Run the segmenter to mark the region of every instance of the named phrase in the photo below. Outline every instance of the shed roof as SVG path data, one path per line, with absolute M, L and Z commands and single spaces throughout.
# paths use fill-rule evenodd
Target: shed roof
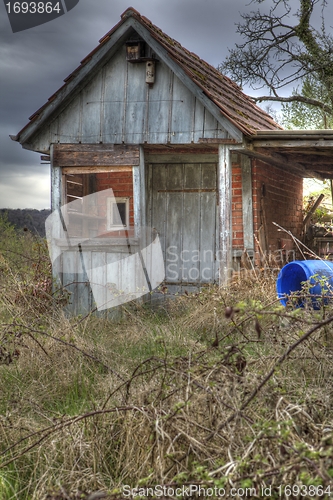
M 29 117 L 30 122 L 15 136 L 10 136 L 14 140 L 23 143 L 29 135 L 29 129 L 34 122 L 38 121 L 38 130 L 47 118 L 56 111 L 57 107 L 61 104 L 62 96 L 66 95 L 66 90 L 75 91 L 75 80 L 79 81 L 86 65 L 95 60 L 97 64 L 100 59 L 100 53 L 114 35 L 128 20 L 132 21 L 131 25 L 135 30 L 135 23 L 139 23 L 165 50 L 169 56 L 186 74 L 216 106 L 224 117 L 228 120 L 240 131 L 247 136 L 253 135 L 258 130 L 281 130 L 281 128 L 268 114 L 255 104 L 251 98 L 242 92 L 241 88 L 229 78 L 223 75 L 215 68 L 201 59 L 195 54 L 186 49 L 178 42 L 171 38 L 136 10 L 130 7 L 121 15 L 121 20 L 107 33 L 99 41 L 99 45 L 81 61 L 80 65 L 64 80 L 64 85 L 53 94 L 44 105 Z M 37 131 L 34 125 L 32 133 Z M 65 88 L 74 83 L 70 89 Z

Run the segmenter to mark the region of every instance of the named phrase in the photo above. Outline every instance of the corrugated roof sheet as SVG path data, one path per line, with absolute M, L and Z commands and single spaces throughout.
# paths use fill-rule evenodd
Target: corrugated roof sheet
M 111 37 L 114 32 L 131 16 L 143 25 L 156 40 L 161 44 L 171 57 L 202 90 L 209 99 L 220 109 L 222 114 L 228 119 L 241 131 L 246 135 L 251 135 L 259 130 L 278 130 L 282 128 L 265 112 L 253 102 L 251 98 L 244 94 L 238 85 L 230 79 L 222 74 L 215 68 L 185 48 L 178 42 L 171 38 L 149 20 L 130 6 L 121 16 L 121 20 L 107 33 L 99 41 L 99 45 L 81 61 L 80 65 L 64 80 L 65 84 L 52 95 L 45 104 L 29 117 L 30 122 L 36 119 L 47 106 L 72 79 L 76 77 L 82 68 Z M 19 133 L 16 137 L 18 141 L 20 134 L 29 126 L 29 122 Z

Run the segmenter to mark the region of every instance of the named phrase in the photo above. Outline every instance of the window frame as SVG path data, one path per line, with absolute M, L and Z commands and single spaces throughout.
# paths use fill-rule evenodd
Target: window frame
M 129 217 L 130 201 L 130 197 L 108 197 L 107 200 L 107 230 L 124 230 L 129 228 Z M 113 224 L 113 207 L 115 204 L 118 205 L 118 203 L 125 203 L 125 208 L 126 212 L 125 215 L 126 221 L 126 225 L 121 224 Z

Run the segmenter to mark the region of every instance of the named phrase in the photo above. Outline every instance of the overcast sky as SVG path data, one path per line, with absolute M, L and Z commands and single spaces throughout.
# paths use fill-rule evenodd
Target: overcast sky
M 12 33 L 3 1 L 0 5 L 0 208 L 34 208 L 41 209 L 50 207 L 49 165 L 40 165 L 40 154 L 22 149 L 21 145 L 10 140 L 9 134 L 16 134 L 28 121 L 28 117 L 40 107 L 62 84 L 64 78 L 76 68 L 81 60 L 98 44 L 98 40 L 118 22 L 123 11 L 130 6 L 134 7 L 170 36 L 214 66 L 218 65 L 228 54 L 227 47 L 232 48 L 237 38 L 235 31 L 235 24 L 240 18 L 239 13 L 253 9 L 247 0 L 80 0 L 77 6 L 66 14 L 46 24 L 17 33 Z

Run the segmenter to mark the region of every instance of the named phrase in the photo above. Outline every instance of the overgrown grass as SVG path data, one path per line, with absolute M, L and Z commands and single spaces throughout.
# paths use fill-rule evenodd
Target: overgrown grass
M 136 488 L 167 484 L 168 488 L 191 484 L 225 489 L 225 498 L 230 497 L 230 488 L 254 488 L 257 493 L 250 498 L 265 498 L 260 488 L 270 488 L 269 498 L 281 498 L 278 485 L 321 485 L 324 491 L 333 480 L 332 346 L 332 305 L 327 305 L 322 311 L 283 309 L 276 300 L 275 277 L 266 270 L 266 275 L 241 275 L 226 289 L 211 288 L 201 293 L 172 300 L 158 311 L 146 307 L 124 308 L 123 320 L 114 322 L 92 316 L 84 318 L 69 318 L 64 315 L 61 300 L 52 298 L 50 286 L 50 268 L 44 243 L 29 234 L 17 234 L 3 221 L 0 228 L 0 500 L 87 499 L 92 492 L 103 491 L 106 498 L 124 498 L 124 485 Z

